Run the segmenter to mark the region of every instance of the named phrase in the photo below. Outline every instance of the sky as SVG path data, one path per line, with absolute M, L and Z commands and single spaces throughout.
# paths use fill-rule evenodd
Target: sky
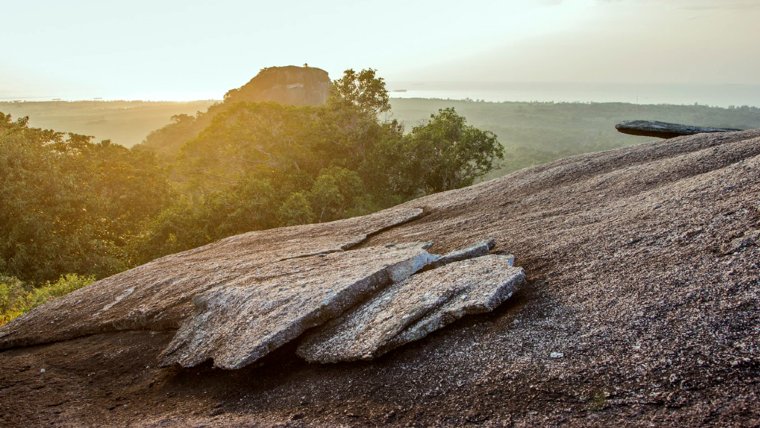
M 470 0 L 466 1 L 386 0 L 259 1 L 255 0 L 132 0 L 128 1 L 76 0 L 0 0 L 0 40 L 4 40 L 4 53 L 0 57 L 0 99 L 125 99 L 170 100 L 219 99 L 229 89 L 243 85 L 263 67 L 306 63 L 327 70 L 334 79 L 348 68 L 375 68 L 389 83 L 398 82 L 587 82 L 649 84 L 760 84 L 760 0 Z

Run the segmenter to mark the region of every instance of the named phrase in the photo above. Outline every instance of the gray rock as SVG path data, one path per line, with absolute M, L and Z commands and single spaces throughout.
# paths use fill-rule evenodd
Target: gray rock
M 507 299 L 524 280 L 523 269 L 509 266 L 510 256 L 492 255 L 452 263 L 413 276 L 403 282 L 395 284 L 363 304 L 331 322 L 305 338 L 297 350 L 298 355 L 311 362 L 330 363 L 374 358 L 394 348 L 423 337 L 467 314 L 490 311 Z
M 189 368 L 212 358 L 216 367 L 236 369 L 254 362 L 275 349 L 299 336 L 305 331 L 329 321 L 394 282 L 403 280 L 438 258 L 425 250 L 430 245 L 423 242 L 382 246 L 283 260 L 260 269 L 234 284 L 215 287 L 194 298 L 195 313 L 186 320 L 160 358 L 161 365 L 166 366 L 176 363 Z
M 731 132 L 741 130 L 730 128 L 719 128 L 705 127 L 686 125 L 655 121 L 639 120 L 624 121 L 614 126 L 619 132 L 631 135 L 655 137 L 668 139 L 680 136 L 691 135 L 702 133 Z
M 760 230 L 751 230 L 746 232 L 743 236 L 736 238 L 725 244 L 720 248 L 724 254 L 728 254 L 740 251 L 751 246 L 756 245 L 760 242 Z
M 491 255 L 456 263 L 451 266 L 471 263 L 479 266 L 481 270 L 474 272 L 472 277 L 464 279 L 472 286 L 462 293 L 408 327 L 385 346 L 387 351 L 424 337 L 430 333 L 443 327 L 467 315 L 484 313 L 492 311 L 511 297 L 526 281 L 525 274 L 522 268 L 513 267 L 514 256 L 510 255 Z

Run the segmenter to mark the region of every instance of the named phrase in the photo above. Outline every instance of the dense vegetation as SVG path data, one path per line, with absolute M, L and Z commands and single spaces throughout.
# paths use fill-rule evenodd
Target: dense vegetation
M 25 117 L 14 122 L 8 114 L 0 116 L 0 260 L 0 272 L 33 281 L 53 280 L 66 273 L 79 273 L 103 276 L 123 269 L 135 263 L 128 246 L 141 233 L 146 221 L 158 215 L 170 200 L 170 188 L 164 172 L 151 153 L 141 149 L 131 150 L 105 141 L 96 144 L 88 137 L 28 127 Z
M 196 136 L 178 144 L 179 149 L 160 156 L 142 145 L 130 149 L 104 141 L 95 144 L 90 137 L 30 127 L 26 117 L 14 121 L 9 114 L 0 115 L 0 303 L 5 317 L 24 312 L 47 298 L 162 255 L 194 247 L 234 234 L 284 225 L 328 221 L 374 211 L 424 194 L 465 186 L 492 169 L 504 153 L 494 134 L 471 127 L 453 108 L 444 108 L 406 134 L 397 121 L 380 121 L 377 115 L 390 109 L 384 83 L 371 69 L 356 73 L 350 71 L 334 83 L 330 98 L 324 106 L 289 106 L 273 103 L 228 102 L 216 106 L 213 114 L 197 115 L 209 124 Z

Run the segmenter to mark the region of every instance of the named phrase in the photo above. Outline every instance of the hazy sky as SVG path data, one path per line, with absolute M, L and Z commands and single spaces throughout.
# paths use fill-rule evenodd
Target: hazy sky
M 388 0 L 257 1 L 253 0 L 135 0 L 116 2 L 97 0 L 0 0 L 0 37 L 6 47 L 0 58 L 0 98 L 60 97 L 66 99 L 106 98 L 139 99 L 177 99 L 220 98 L 226 90 L 244 84 L 264 66 L 308 63 L 325 69 L 335 78 L 346 68 L 374 67 L 389 81 L 586 82 L 655 83 L 731 83 L 760 84 L 760 0 L 470 0 L 466 1 Z

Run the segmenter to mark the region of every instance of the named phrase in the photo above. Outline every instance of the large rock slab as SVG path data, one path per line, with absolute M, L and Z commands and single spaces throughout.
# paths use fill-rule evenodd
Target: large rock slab
M 459 294 L 406 328 L 385 345 L 384 352 L 420 339 L 437 330 L 442 328 L 467 315 L 481 314 L 491 312 L 510 298 L 526 281 L 525 273 L 522 268 L 512 266 L 514 256 L 494 255 L 459 263 L 466 264 L 478 264 L 486 271 L 479 274 L 480 280 L 472 278 L 474 285 L 470 288 Z M 510 267 L 505 269 L 505 265 Z
M 703 133 L 730 132 L 739 131 L 739 129 L 727 128 L 704 127 L 671 123 L 656 121 L 636 120 L 624 121 L 614 126 L 619 132 L 631 135 L 655 137 L 668 139 L 680 136 L 691 135 Z
M 217 368 L 236 369 L 254 362 L 275 349 L 301 335 L 304 331 L 329 321 L 392 283 L 402 281 L 438 258 L 424 250 L 430 245 L 425 243 L 387 245 L 285 260 L 264 267 L 230 285 L 217 286 L 199 295 L 194 300 L 196 312 L 184 323 L 160 358 L 162 365 L 180 364 L 185 367 L 191 367 L 211 359 Z
M 492 310 L 509 298 L 525 280 L 523 269 L 512 266 L 513 257 L 502 255 L 489 255 L 472 259 L 453 262 L 441 267 L 423 272 L 391 286 L 363 304 L 331 322 L 305 338 L 297 350 L 298 355 L 311 362 L 329 363 L 372 359 L 406 343 L 416 340 L 468 314 L 486 312 Z M 464 253 L 482 251 L 483 247 L 491 248 L 494 244 L 486 242 L 469 248 Z
M 193 312 L 191 300 L 195 295 L 217 286 L 247 284 L 248 279 L 272 270 L 273 264 L 282 261 L 339 252 L 355 247 L 372 235 L 423 216 L 423 209 L 413 207 L 400 207 L 382 211 L 371 215 L 332 222 L 252 232 L 231 237 L 194 249 L 161 258 L 146 264 L 99 281 L 40 307 L 0 328 L 0 349 L 59 341 L 108 331 L 127 330 L 176 330 L 185 318 Z

